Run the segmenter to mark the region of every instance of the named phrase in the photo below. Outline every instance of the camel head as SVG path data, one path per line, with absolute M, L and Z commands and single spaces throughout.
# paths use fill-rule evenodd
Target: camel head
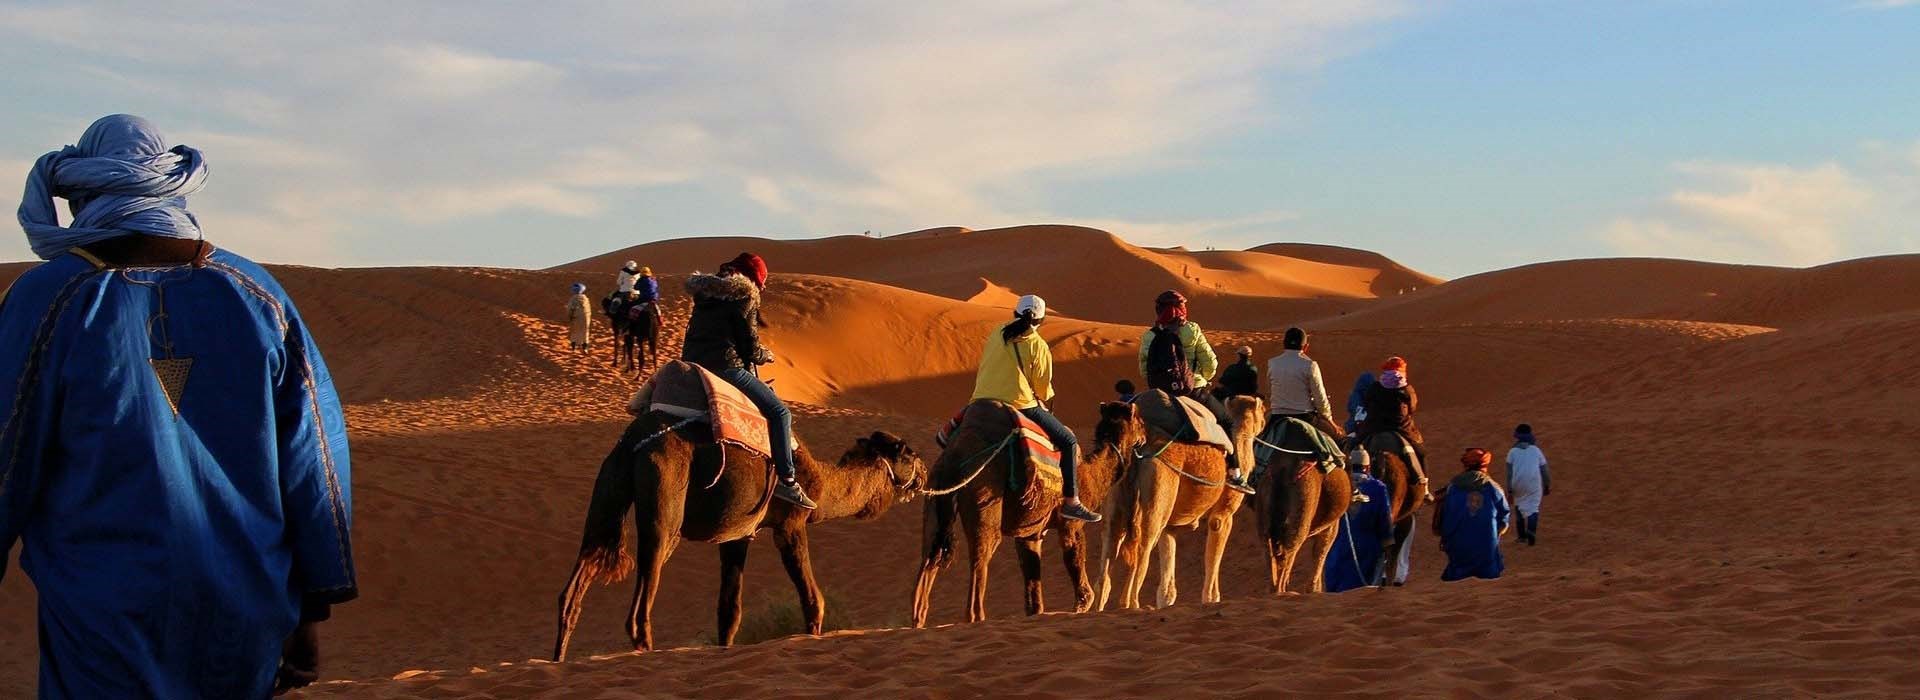
M 1265 427 L 1265 404 L 1259 396 L 1234 396 L 1226 400 L 1226 413 L 1233 428 L 1231 438 L 1235 447 L 1235 466 L 1244 474 L 1252 474 L 1255 467 L 1254 460 L 1254 440 Z
M 903 439 L 883 431 L 875 431 L 870 436 L 859 438 L 853 448 L 847 451 L 840 459 L 840 466 L 847 467 L 865 465 L 884 470 L 899 502 L 906 502 L 925 485 L 927 478 L 927 467 L 915 452 Z
M 1099 406 L 1100 419 L 1094 431 L 1095 443 L 1101 446 L 1110 446 L 1125 453 L 1130 453 L 1145 445 L 1147 441 L 1147 430 L 1144 422 L 1140 419 L 1137 407 L 1131 404 L 1116 401 L 1104 403 Z

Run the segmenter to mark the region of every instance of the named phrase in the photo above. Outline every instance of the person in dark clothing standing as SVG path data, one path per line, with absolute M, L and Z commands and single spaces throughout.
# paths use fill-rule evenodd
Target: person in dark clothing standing
M 1244 346 L 1238 349 L 1238 360 L 1221 371 L 1215 390 L 1215 396 L 1223 401 L 1234 396 L 1256 396 L 1259 391 L 1259 380 L 1258 371 L 1252 362 L 1253 348 Z
M 742 391 L 768 419 L 773 466 L 778 477 L 774 496 L 808 510 L 816 507 L 795 479 L 791 413 L 771 388 L 757 376 L 757 367 L 773 362 L 773 354 L 759 343 L 759 329 L 765 326 L 760 309 L 762 293 L 770 272 L 761 257 L 748 252 L 722 265 L 714 275 L 692 275 L 685 284 L 693 303 L 680 359 L 701 366 Z

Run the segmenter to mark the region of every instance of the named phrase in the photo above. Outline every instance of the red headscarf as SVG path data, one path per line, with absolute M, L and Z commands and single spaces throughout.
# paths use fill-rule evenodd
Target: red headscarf
M 730 271 L 739 273 L 753 281 L 757 287 L 764 288 L 769 275 L 768 267 L 761 257 L 750 252 L 743 252 L 732 260 L 720 266 L 719 271 L 723 273 Z
M 1486 450 L 1479 448 L 1469 448 L 1462 454 L 1461 461 L 1464 467 L 1470 470 L 1481 470 L 1489 467 L 1492 460 L 1492 454 Z
M 1157 324 L 1163 326 L 1171 326 L 1185 323 L 1188 315 L 1186 297 L 1174 290 L 1167 290 L 1159 295 L 1156 299 Z
M 1396 356 L 1392 356 L 1385 361 L 1381 368 L 1382 371 L 1399 371 L 1405 374 L 1408 369 L 1408 364 L 1402 357 Z

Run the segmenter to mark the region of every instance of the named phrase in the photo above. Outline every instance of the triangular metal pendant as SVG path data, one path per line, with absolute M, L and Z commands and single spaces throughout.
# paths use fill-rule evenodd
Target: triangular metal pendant
M 170 405 L 177 416 L 179 412 L 179 402 L 193 362 L 192 358 L 168 358 L 164 359 L 149 359 L 155 376 L 166 395 Z

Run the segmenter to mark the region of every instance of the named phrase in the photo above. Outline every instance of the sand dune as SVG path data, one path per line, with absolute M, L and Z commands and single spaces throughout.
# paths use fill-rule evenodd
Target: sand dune
M 955 227 L 915 232 L 887 238 L 845 236 L 808 240 L 777 240 L 732 237 L 680 239 L 636 246 L 560 266 L 564 269 L 610 271 L 629 258 L 663 271 L 709 270 L 747 248 L 765 256 L 777 272 L 809 273 L 876 282 L 958 300 L 975 298 L 985 285 L 1041 295 L 1063 314 L 1096 321 L 1137 323 L 1152 313 L 1152 298 L 1164 289 L 1177 289 L 1193 298 L 1196 311 L 1221 328 L 1267 329 L 1304 318 L 1336 314 L 1363 306 L 1387 280 L 1396 288 L 1402 279 L 1433 280 L 1383 258 L 1351 255 L 1336 263 L 1321 250 L 1312 257 L 1290 257 L 1262 252 L 1190 252 L 1139 248 L 1108 232 L 1076 226 L 1042 225 L 976 231 Z
M 1484 322 L 1610 318 L 1641 318 L 1722 322 L 1776 327 L 1831 319 L 1857 317 L 1920 307 L 1920 254 L 1855 260 L 1806 269 L 1773 268 L 1659 259 L 1584 260 L 1543 263 L 1467 277 L 1325 321 L 1321 325 L 1337 327 L 1385 327 Z
M 934 598 L 936 630 L 901 630 L 917 565 L 920 504 L 905 504 L 872 523 L 826 523 L 813 531 L 815 564 L 842 632 L 723 650 L 710 648 L 718 557 L 710 545 L 683 544 L 668 567 L 656 632 L 675 651 L 628 655 L 623 627 L 628 587 L 603 587 L 590 595 L 571 664 L 533 663 L 552 643 L 552 605 L 570 565 L 595 468 L 625 423 L 619 405 L 638 380 L 606 371 L 604 344 L 589 358 L 566 352 L 562 323 L 566 284 L 581 278 L 602 293 L 612 277 L 577 271 L 274 268 L 298 301 L 342 387 L 355 440 L 355 544 L 364 594 L 325 628 L 328 683 L 299 696 L 372 698 L 693 696 L 1010 697 L 1152 696 L 1901 697 L 1920 694 L 1911 656 L 1920 643 L 1920 560 L 1911 544 L 1920 502 L 1880 496 L 1909 475 L 1920 440 L 1920 376 L 1906 370 L 1908 349 L 1920 341 L 1920 297 L 1912 255 L 1798 270 L 1639 260 L 1556 263 L 1480 275 L 1394 298 L 1343 297 L 1351 313 L 1320 325 L 1313 346 L 1334 395 L 1389 353 L 1408 356 L 1423 397 L 1422 426 L 1442 458 L 1470 445 L 1503 448 L 1513 422 L 1534 422 L 1555 466 L 1540 548 L 1508 547 L 1510 576 L 1497 582 L 1440 585 L 1433 539 L 1417 538 L 1413 582 L 1404 589 L 1270 600 L 1247 513 L 1239 517 L 1224 568 L 1225 605 L 1182 602 L 1169 610 L 1021 619 L 1017 567 L 1008 553 L 995 564 L 987 623 L 962 626 L 964 573 L 945 574 Z M 950 229 L 894 238 L 767 243 L 794 262 L 857 253 L 900 283 L 783 273 L 768 292 L 769 344 L 782 359 L 769 373 L 796 406 L 802 439 L 829 451 L 876 427 L 897 431 L 928 452 L 931 428 L 965 400 L 980 339 L 1007 314 L 997 303 L 1044 271 L 959 259 L 1023 235 Z M 1080 430 L 1114 378 L 1132 375 L 1140 327 L 1085 319 L 1138 317 L 1135 300 L 1102 309 L 1097 286 L 1043 328 L 1059 357 L 1062 414 Z M 1314 271 L 1316 284 L 1352 291 L 1392 275 L 1339 277 L 1381 261 L 1294 250 L 1283 265 L 1245 254 L 1136 251 L 1143 275 L 1184 258 L 1222 279 Z M 0 589 L 0 688 L 31 688 L 34 673 L 32 589 L 16 571 Z M 793 595 L 771 547 L 756 545 L 747 576 L 750 619 L 774 618 Z M 1247 343 L 1264 359 L 1280 346 L 1272 323 L 1209 331 L 1222 351 Z M 711 267 L 713 241 L 657 244 L 656 269 L 677 254 Z M 915 241 L 952 258 L 915 262 L 870 255 Z M 1197 545 L 1181 546 L 1183 591 L 1198 592 Z M 1057 605 L 1068 590 L 1056 556 L 1047 558 L 1046 587 Z M 683 318 L 687 303 L 674 276 L 663 281 L 669 318 Z M 1117 246 L 1096 233 L 1066 233 L 1109 256 Z M 21 268 L 0 265 L 0 285 Z

